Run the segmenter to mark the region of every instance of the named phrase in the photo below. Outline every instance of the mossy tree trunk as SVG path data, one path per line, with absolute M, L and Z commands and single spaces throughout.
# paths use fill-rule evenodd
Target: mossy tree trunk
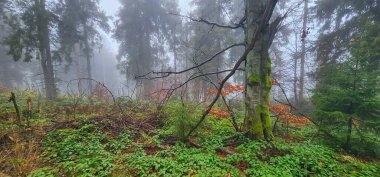
M 271 37 L 269 24 L 267 24 L 260 33 L 254 49 L 249 53 L 246 59 L 246 75 L 247 91 L 245 97 L 246 113 L 245 122 L 245 131 L 247 132 L 247 136 L 252 139 L 263 140 L 271 140 L 273 136 L 271 129 L 271 123 L 269 109 L 271 82 L 271 62 L 268 51 L 273 38 Z M 261 14 L 263 14 L 266 6 L 267 0 L 248 0 L 246 6 L 247 23 L 246 36 L 246 40 L 247 46 L 249 46 L 255 31 L 258 26 Z

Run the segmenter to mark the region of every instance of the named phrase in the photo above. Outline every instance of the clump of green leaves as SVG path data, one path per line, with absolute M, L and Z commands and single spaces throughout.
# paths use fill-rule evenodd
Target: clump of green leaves
M 93 125 L 85 125 L 79 129 L 75 129 L 59 130 L 49 133 L 44 145 L 44 155 L 46 159 L 62 168 L 66 174 L 77 176 L 109 176 L 117 166 L 115 163 L 116 156 L 131 143 L 130 136 L 127 134 L 122 134 L 119 140 L 115 140 L 102 133 Z
M 59 176 L 58 173 L 59 175 L 59 170 L 51 167 L 44 167 L 42 168 L 41 168 L 32 172 L 27 176 L 30 177 L 52 177 Z
M 238 176 L 239 171 L 230 164 L 224 162 L 221 158 L 216 155 L 215 150 L 211 150 L 194 148 L 190 148 L 182 144 L 177 144 L 179 145 L 174 146 L 169 150 L 164 150 L 157 153 L 153 155 L 147 155 L 142 148 L 137 148 L 134 152 L 127 154 L 123 156 L 124 161 L 130 169 L 132 175 L 141 176 L 147 176 L 151 175 L 162 176 L 188 176 L 192 175 L 201 176 L 228 176 L 228 174 L 232 174 L 234 176 Z

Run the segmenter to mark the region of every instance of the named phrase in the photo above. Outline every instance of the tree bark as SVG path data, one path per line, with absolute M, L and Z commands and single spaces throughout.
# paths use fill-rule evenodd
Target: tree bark
M 295 57 L 294 61 L 294 65 L 293 76 L 294 74 L 293 78 L 294 78 L 293 82 L 293 86 L 294 100 L 297 106 L 299 102 L 297 90 L 297 79 L 298 81 L 297 76 L 297 60 Z
M 308 0 L 304 0 L 304 7 L 303 22 L 302 43 L 301 50 L 301 54 L 300 73 L 300 79 L 299 88 L 299 92 L 298 97 L 299 95 L 299 101 L 302 103 L 304 100 L 304 87 L 305 73 L 305 69 L 306 51 L 306 42 L 307 28 L 308 18 L 307 20 L 308 14 Z
M 293 79 L 293 88 L 294 100 L 297 106 L 299 102 L 298 95 L 298 85 L 297 87 L 298 81 L 298 77 L 297 73 L 298 65 L 298 44 L 299 40 L 298 42 L 297 32 L 295 32 L 295 49 L 294 60 L 293 77 L 294 81 Z
M 84 38 L 85 48 L 84 50 L 86 58 L 87 70 L 87 74 L 88 78 L 92 79 L 91 59 L 91 50 L 88 39 L 89 39 L 88 33 L 87 24 L 86 20 L 83 20 L 82 24 L 84 29 Z M 93 88 L 92 83 L 92 81 L 90 79 L 88 82 L 88 92 L 91 96 Z
M 273 136 L 271 129 L 271 122 L 269 110 L 270 93 L 271 85 L 271 62 L 268 51 L 270 46 L 271 40 L 269 24 L 267 24 L 260 33 L 259 37 L 253 50 L 248 55 L 246 59 L 246 66 L 247 78 L 246 76 L 247 89 L 245 97 L 246 115 L 244 123 L 245 125 L 245 132 L 247 132 L 247 136 L 252 139 L 264 140 L 271 140 Z M 247 46 L 249 46 L 255 30 L 258 26 L 261 14 L 263 14 L 266 6 L 266 0 L 248 0 L 246 6 L 247 25 L 246 34 L 246 40 Z
M 55 82 L 53 66 L 50 47 L 49 31 L 48 27 L 49 23 L 48 16 L 46 10 L 45 4 L 45 0 L 35 0 L 36 12 L 37 16 L 36 21 L 37 19 L 38 41 L 39 39 L 39 50 L 41 58 L 41 64 L 43 71 L 46 96 L 48 100 L 52 100 L 56 97 L 57 93 Z
M 351 116 L 348 120 L 347 124 L 347 128 L 346 141 L 344 147 L 344 149 L 349 150 L 351 149 L 351 138 L 353 121 L 353 117 Z M 357 58 L 355 65 L 354 73 L 353 77 L 355 78 L 353 82 L 353 92 L 357 91 L 356 90 L 357 76 L 358 73 L 357 72 L 359 68 L 359 61 Z M 354 109 L 354 104 L 351 100 L 349 110 L 351 111 L 351 115 L 354 114 L 353 107 Z
M 351 149 L 351 141 L 352 127 L 353 121 L 352 117 L 350 117 L 347 123 L 348 123 L 347 127 L 348 126 L 347 130 L 346 141 L 344 147 L 344 149 L 349 150 Z

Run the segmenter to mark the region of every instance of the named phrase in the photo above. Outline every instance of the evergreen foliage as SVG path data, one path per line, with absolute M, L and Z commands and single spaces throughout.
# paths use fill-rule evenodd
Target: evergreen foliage
M 320 128 L 332 132 L 346 149 L 361 153 L 373 153 L 379 157 L 379 152 L 375 150 L 370 152 L 365 146 L 359 146 L 360 142 L 365 143 L 365 145 L 379 147 L 379 140 L 375 135 L 379 135 L 378 128 L 380 124 L 380 87 L 379 36 L 378 14 L 373 11 L 378 8 L 378 2 L 372 1 L 367 1 L 364 3 L 355 3 L 358 1 L 348 1 L 342 2 L 334 1 L 326 5 L 327 1 L 319 1 L 317 6 L 319 9 L 318 14 L 320 18 L 326 20 L 324 27 L 325 30 L 330 28 L 331 21 L 327 17 L 336 16 L 336 23 L 333 29 L 330 33 L 320 35 L 318 57 L 320 64 L 317 71 L 317 77 L 318 81 L 312 99 L 316 107 L 314 116 L 320 123 Z M 351 17 L 342 24 L 338 22 L 345 17 Z M 332 50 L 324 50 L 328 48 Z

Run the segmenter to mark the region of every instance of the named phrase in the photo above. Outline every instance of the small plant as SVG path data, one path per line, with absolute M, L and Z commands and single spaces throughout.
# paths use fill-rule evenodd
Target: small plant
M 195 116 L 197 115 L 197 110 L 195 110 L 193 106 L 189 105 L 185 106 L 183 105 L 179 102 L 173 101 L 168 105 L 166 109 L 170 116 L 170 120 L 167 123 L 167 125 L 174 135 L 175 136 L 180 139 L 184 138 L 189 131 L 195 124 L 197 120 Z

